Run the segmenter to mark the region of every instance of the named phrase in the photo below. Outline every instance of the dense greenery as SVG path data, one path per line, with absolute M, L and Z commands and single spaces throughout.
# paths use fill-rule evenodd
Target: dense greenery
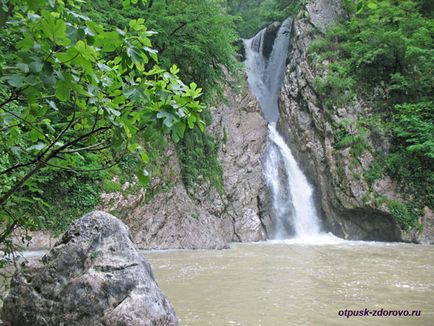
M 186 134 L 177 147 L 177 153 L 181 163 L 183 179 L 184 183 L 188 190 L 194 190 L 198 184 L 207 184 L 216 188 L 221 194 L 224 191 L 222 169 L 218 157 L 218 153 L 219 145 L 218 141 L 211 136 L 207 132 L 203 133 L 196 129 L 194 129 L 193 131 Z
M 183 80 L 189 83 L 193 81 L 200 84 L 204 89 L 204 95 L 207 100 L 217 100 L 221 95 L 223 80 L 223 67 L 227 67 L 232 71 L 236 68 L 234 44 L 237 38 L 232 18 L 218 0 L 174 0 L 170 1 L 160 0 L 148 1 L 145 6 L 137 7 L 132 10 L 124 10 L 120 1 L 116 0 L 97 0 L 86 2 L 86 14 L 94 20 L 102 23 L 122 27 L 127 26 L 129 20 L 143 18 L 149 28 L 158 32 L 153 43 L 159 53 L 160 65 L 165 68 L 169 68 L 174 63 L 184 68 L 180 75 Z
M 389 154 L 379 156 L 377 163 L 369 175 L 379 177 L 384 174 L 389 174 L 401 183 L 409 205 L 420 211 L 425 206 L 434 207 L 434 123 L 433 91 L 434 53 L 433 44 L 434 26 L 432 2 L 409 0 L 390 0 L 378 1 L 371 0 L 358 2 L 346 1 L 349 18 L 329 30 L 325 38 L 312 44 L 309 57 L 323 70 L 323 77 L 317 79 L 316 84 L 325 104 L 329 109 L 350 104 L 358 97 L 364 98 L 374 110 L 370 128 L 377 128 L 379 132 L 390 137 L 392 141 L 392 147 Z M 404 211 L 403 207 L 394 203 L 389 205 L 403 227 L 415 226 L 418 214 L 413 214 L 413 209 L 408 209 L 407 219 L 402 217 Z M 367 118 L 359 116 L 360 120 Z
M 227 5 L 229 12 L 237 18 L 236 23 L 236 28 L 241 38 L 251 38 L 261 29 L 267 26 L 274 21 L 281 21 L 291 15 L 296 15 L 300 10 L 306 1 L 304 0 L 227 0 Z
M 159 32 L 154 39 L 154 45 L 159 52 L 160 66 L 169 67 L 173 63 L 185 68 L 180 74 L 183 80 L 189 82 L 194 80 L 204 86 L 204 99 L 208 104 L 222 101 L 225 72 L 241 76 L 237 65 L 234 45 L 237 38 L 232 16 L 228 14 L 223 1 L 211 0 L 178 0 L 169 2 L 161 0 L 148 1 L 146 5 L 125 11 L 119 2 L 115 0 L 96 0 L 86 4 L 86 14 L 93 19 L 104 24 L 110 24 L 122 27 L 128 24 L 128 20 L 143 17 L 149 27 Z M 217 147 L 213 145 L 215 141 L 211 135 L 203 134 L 196 128 L 186 131 L 186 139 L 179 142 L 176 146 L 182 169 L 183 180 L 188 188 L 191 188 L 207 179 L 211 184 L 221 190 L 221 170 L 217 157 Z M 202 164 L 203 168 L 197 168 L 196 164 Z M 209 156 L 210 151 L 215 154 Z
M 47 214 L 35 214 L 36 206 L 50 211 L 52 201 L 75 193 L 75 201 L 63 198 L 62 205 L 69 205 L 74 213 L 94 206 L 98 199 L 98 186 L 91 182 L 92 178 L 118 164 L 130 154 L 136 158 L 136 176 L 142 184 L 148 183 L 149 173 L 146 167 L 149 157 L 146 149 L 156 134 L 169 135 L 175 142 L 184 136 L 185 131 L 196 127 L 203 131 L 205 124 L 200 116 L 204 106 L 198 101 L 202 91 L 195 83 L 185 84 L 178 78 L 179 69 L 174 65 L 167 71 L 158 65 L 157 51 L 153 49 L 150 37 L 156 33 L 147 29 L 143 19 L 130 20 L 122 29 L 107 24 L 103 26 L 78 13 L 80 1 L 68 0 L 10 1 L 2 0 L 2 38 L 7 40 L 8 51 L 1 56 L 2 66 L 0 85 L 0 176 L 0 217 L 1 229 L 0 242 L 4 242 L 11 231 L 18 226 L 29 229 L 60 222 L 46 221 Z M 124 5 L 129 5 L 129 1 L 124 1 Z
M 190 190 L 203 181 L 223 192 L 221 168 L 217 159 L 218 143 L 209 133 L 203 133 L 204 123 L 202 105 L 195 100 L 202 92 L 193 81 L 198 82 L 206 87 L 204 98 L 207 102 L 218 102 L 221 98 L 226 71 L 238 73 L 234 46 L 238 38 L 234 23 L 239 18 L 229 14 L 228 2 L 219 0 L 135 1 L 101 0 L 89 1 L 2 1 L 3 6 L 0 12 L 0 24 L 5 27 L 0 33 L 0 61 L 3 67 L 0 88 L 0 99 L 7 100 L 2 105 L 1 123 L 0 166 L 0 194 L 4 200 L 2 204 L 2 216 L 4 235 L 17 226 L 33 229 L 46 228 L 60 232 L 70 221 L 99 205 L 101 193 L 113 191 L 127 193 L 139 190 L 136 180 L 138 175 L 144 187 L 150 175 L 161 175 L 167 133 L 175 141 L 185 184 Z M 149 188 L 146 194 L 153 194 L 157 189 Z M 122 186 L 127 181 L 131 187 L 125 190 Z M 180 82 L 178 75 L 190 86 Z M 184 68 L 181 72 L 173 63 Z M 14 196 L 7 194 L 12 188 Z

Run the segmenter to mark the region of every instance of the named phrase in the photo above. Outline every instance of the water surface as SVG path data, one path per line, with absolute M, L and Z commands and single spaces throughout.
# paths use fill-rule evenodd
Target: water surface
M 247 244 L 233 244 L 229 250 L 217 251 L 198 250 L 194 251 L 163 251 L 145 252 L 160 286 L 173 304 L 182 325 L 390 325 L 434 325 L 434 246 L 357 242 L 343 242 L 315 245 L 288 241 Z M 353 317 L 349 319 L 337 316 L 340 309 L 394 309 L 421 310 L 421 317 Z

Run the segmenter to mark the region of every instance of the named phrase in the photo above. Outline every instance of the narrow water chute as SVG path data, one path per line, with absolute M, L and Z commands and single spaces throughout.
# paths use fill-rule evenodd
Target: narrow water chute
M 289 48 L 292 23 L 292 19 L 288 18 L 281 24 L 276 33 L 271 52 L 267 54 L 265 47 L 271 32 L 266 29 L 261 30 L 254 38 L 245 41 L 246 55 L 245 63 L 247 71 L 249 87 L 256 97 L 261 107 L 264 117 L 269 123 L 268 140 L 264 163 L 264 175 L 270 192 L 272 225 L 271 238 L 276 240 L 292 238 L 313 238 L 320 235 L 320 224 L 313 198 L 313 189 L 297 163 L 290 149 L 276 127 L 279 117 L 278 98 L 286 69 L 286 61 Z

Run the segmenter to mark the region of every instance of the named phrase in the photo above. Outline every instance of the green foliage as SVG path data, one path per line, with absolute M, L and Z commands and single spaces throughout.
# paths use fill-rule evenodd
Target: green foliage
M 407 204 L 391 203 L 391 210 L 403 227 L 414 226 L 417 212 L 425 206 L 434 207 L 434 115 L 432 85 L 434 48 L 433 50 L 434 22 L 432 16 L 432 2 L 411 0 L 398 1 L 394 0 L 377 1 L 373 0 L 361 0 L 344 2 L 348 11 L 348 19 L 329 30 L 324 38 L 313 43 L 309 50 L 309 59 L 323 73 L 315 85 L 326 106 L 331 110 L 350 104 L 355 96 L 362 98 L 374 109 L 373 115 L 377 120 L 375 124 L 367 127 L 371 130 L 378 128 L 380 133 L 389 137 L 391 141 L 390 153 L 377 155 L 377 161 L 365 175 L 366 180 L 371 183 L 386 174 L 400 182 Z M 353 146 L 358 140 L 354 134 L 342 134 L 342 130 L 337 130 L 337 147 Z
M 395 106 L 395 111 L 393 115 L 393 119 L 390 123 L 390 127 L 395 136 L 402 144 L 409 153 L 417 155 L 428 162 L 434 160 L 434 104 L 431 100 L 426 102 L 408 103 Z
M 388 200 L 388 206 L 392 214 L 396 219 L 403 230 L 409 230 L 417 226 L 419 219 L 421 215 L 421 211 L 413 206 L 412 204 L 403 204 L 402 202 L 395 200 Z
M 224 78 L 223 66 L 231 70 L 235 69 L 235 49 L 233 45 L 237 38 L 232 17 L 227 14 L 217 0 L 174 0 L 169 2 L 161 0 L 155 0 L 146 17 L 149 25 L 160 32 L 156 43 L 161 55 L 162 62 L 166 64 L 174 62 L 183 67 L 188 67 L 180 76 L 188 81 L 195 80 L 210 92 L 209 98 L 214 98 L 222 95 L 222 82 Z
M 52 231 L 56 234 L 63 232 L 68 225 L 74 220 L 86 213 L 92 211 L 99 202 L 100 198 L 100 184 L 97 177 L 93 179 L 86 175 L 82 176 L 72 173 L 67 173 L 57 174 L 53 173 L 52 176 L 57 184 L 56 188 L 46 184 L 43 189 L 44 191 L 42 197 L 46 202 L 51 204 L 47 207 L 40 207 L 39 215 L 43 217 L 43 224 L 38 227 L 38 229 L 47 229 Z M 33 214 L 37 213 L 39 209 L 33 208 Z
M 324 95 L 324 99 L 323 103 L 325 107 L 332 108 L 333 106 L 342 107 L 351 104 L 355 97 L 354 87 L 355 83 L 354 79 L 348 75 L 348 68 L 338 63 L 333 63 L 328 66 L 327 77 L 323 78 L 317 77 L 314 81 L 314 87 L 319 93 Z
M 220 1 L 214 0 L 174 0 L 170 1 L 160 0 L 149 1 L 147 5 L 129 10 L 124 10 L 119 1 L 115 0 L 98 0 L 87 3 L 86 8 L 91 17 L 97 21 L 115 25 L 123 28 L 128 25 L 129 19 L 145 19 L 148 27 L 159 32 L 154 41 L 155 49 L 159 51 L 160 66 L 167 68 L 174 63 L 185 68 L 180 74 L 181 78 L 189 83 L 194 81 L 202 85 L 206 91 L 204 95 L 207 101 L 215 100 L 222 96 L 222 87 L 224 80 L 224 74 L 223 67 L 227 67 L 231 71 L 237 71 L 235 63 L 235 49 L 233 45 L 237 38 L 234 27 L 233 18 L 227 14 Z
M 377 180 L 383 177 L 385 173 L 384 158 L 383 156 L 382 158 L 380 158 L 375 161 L 374 162 L 369 169 L 370 170 L 365 171 L 364 175 L 367 182 L 371 185 Z
M 331 78 L 336 71 L 344 78 L 352 78 L 357 82 L 347 86 L 361 93 L 366 93 L 378 100 L 385 98 L 387 102 L 382 105 L 387 109 L 388 104 L 417 101 L 427 97 L 432 91 L 432 82 L 431 78 L 434 64 L 429 58 L 433 57 L 432 37 L 434 30 L 434 25 L 432 19 L 424 18 L 418 10 L 415 1 L 410 0 L 400 1 L 389 0 L 378 2 L 374 10 L 369 6 L 343 23 L 336 26 L 328 32 L 325 40 L 314 45 L 310 52 L 319 53 L 316 57 L 320 60 L 326 60 L 332 63 L 327 71 L 331 71 Z
M 237 17 L 236 26 L 238 32 L 241 38 L 251 38 L 261 29 L 275 21 L 281 21 L 291 15 L 296 15 L 300 10 L 306 1 L 302 0 L 227 0 L 228 9 L 231 14 Z
M 122 190 L 122 186 L 119 181 L 110 180 L 105 178 L 102 188 L 104 192 L 121 192 Z
M 350 153 L 354 159 L 359 157 L 365 150 L 369 148 L 369 145 L 366 138 L 367 131 L 360 121 L 356 121 L 356 124 L 352 123 L 348 121 L 343 121 L 338 125 L 334 125 L 334 143 L 333 147 L 337 150 L 341 150 L 346 148 L 350 148 Z
M 193 191 L 197 185 L 205 182 L 216 188 L 220 194 L 224 192 L 222 169 L 218 159 L 218 153 L 219 145 L 218 141 L 208 134 L 201 132 L 196 128 L 187 133 L 182 141 L 176 147 L 178 156 L 180 160 L 182 168 L 182 174 L 184 183 L 188 189 Z
M 0 213 L 1 243 L 14 227 L 21 226 L 28 229 L 38 228 L 51 223 L 51 219 L 35 213 L 35 207 L 57 214 L 50 201 L 62 192 L 67 197 L 65 206 L 81 212 L 94 207 L 98 200 L 100 184 L 91 179 L 100 180 L 104 176 L 98 173 L 120 163 L 127 154 L 135 157 L 135 173 L 141 184 L 147 184 L 149 179 L 147 143 L 151 142 L 147 130 L 152 130 L 164 137 L 169 136 L 176 142 L 182 138 L 186 130 L 196 128 L 203 131 L 205 125 L 200 116 L 205 106 L 199 101 L 202 91 L 193 81 L 186 86 L 178 77 L 180 70 L 174 65 L 167 71 L 158 65 L 157 51 L 153 48 L 150 37 L 156 33 L 147 29 L 143 19 L 132 20 L 121 28 L 107 24 L 103 26 L 78 13 L 80 1 L 45 0 L 35 1 L 23 1 L 1 0 L 2 24 L 1 37 L 18 41 L 9 44 L 9 54 L 0 56 L 3 63 L 0 78 L 0 148 L 1 158 Z

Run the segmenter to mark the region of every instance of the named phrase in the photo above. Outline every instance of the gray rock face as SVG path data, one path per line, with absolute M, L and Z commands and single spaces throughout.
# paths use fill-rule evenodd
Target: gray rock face
M 207 130 L 220 141 L 219 158 L 223 170 L 224 194 L 220 194 L 213 188 L 206 184 L 201 185 L 194 193 L 188 193 L 182 181 L 180 166 L 173 145 L 169 144 L 166 155 L 170 160 L 162 169 L 162 174 L 169 176 L 172 184 L 169 189 L 158 193 L 147 203 L 142 200 L 144 192 L 124 198 L 121 194 L 105 194 L 102 199 L 108 199 L 99 208 L 108 211 L 121 211 L 125 217 L 124 221 L 130 226 L 133 238 L 140 248 L 165 249 L 221 249 L 227 247 L 228 242 L 237 241 L 243 242 L 264 240 L 266 236 L 261 218 L 266 220 L 266 216 L 261 210 L 264 196 L 265 186 L 262 176 L 261 156 L 265 145 L 267 128 L 255 98 L 250 95 L 237 95 L 228 88 L 225 92 L 226 103 L 212 109 L 213 123 Z M 155 178 L 153 186 L 157 187 L 162 181 Z
M 225 231 L 227 241 L 236 241 L 245 242 L 265 240 L 267 235 L 264 226 L 269 218 L 266 212 L 266 186 L 263 176 L 261 158 L 266 144 L 267 130 L 267 124 L 262 116 L 259 106 L 253 94 L 237 95 L 231 90 L 227 89 L 225 94 L 228 104 L 213 109 L 213 123 L 209 130 L 222 141 L 219 157 L 223 170 L 224 188 L 226 193 L 223 209 L 220 214 L 226 226 Z
M 153 277 L 150 266 L 132 242 L 126 225 L 113 216 L 103 212 L 96 211 L 86 215 L 72 224 L 64 235 L 44 257 L 39 265 L 25 268 L 23 272 L 16 274 L 13 279 L 10 292 L 4 303 L 2 314 L 2 320 L 16 326 L 61 325 L 123 325 L 127 326 L 152 325 L 178 325 L 174 310 L 168 300 L 161 292 Z
M 317 28 L 323 33 L 326 29 L 326 28 L 336 22 L 343 14 L 342 6 L 341 5 L 341 1 L 337 0 L 316 0 L 306 5 L 306 9 L 309 14 L 311 24 Z
M 175 185 L 167 192 L 158 193 L 148 204 L 138 206 L 136 209 L 132 210 L 127 218 L 127 222 L 130 226 L 132 231 L 134 240 L 141 248 L 164 249 L 200 249 L 204 248 L 211 249 L 222 249 L 227 247 L 227 241 L 223 233 L 222 223 L 222 219 L 208 211 L 206 205 L 195 201 L 187 192 L 181 179 L 179 166 L 173 148 L 173 157 L 171 166 L 177 170 L 175 177 Z M 213 192 L 212 195 L 216 203 L 216 207 L 223 206 L 217 192 Z
M 378 139 L 378 135 L 368 132 L 367 138 L 368 146 L 356 161 L 352 156 L 349 148 L 337 149 L 333 147 L 334 141 L 333 125 L 354 122 L 358 115 L 369 115 L 370 108 L 360 101 L 356 105 L 337 109 L 336 112 L 326 111 L 322 106 L 312 85 L 317 72 L 307 59 L 307 50 L 312 39 L 338 19 L 341 12 L 339 0 L 316 0 L 306 6 L 310 17 L 296 20 L 294 25 L 292 47 L 290 60 L 280 98 L 280 127 L 286 134 L 294 154 L 316 187 L 326 227 L 338 236 L 349 239 L 379 240 L 392 241 L 403 239 L 399 228 L 385 204 L 378 204 L 370 196 L 373 190 L 379 194 L 391 198 L 400 198 L 398 186 L 389 178 L 378 180 L 372 190 L 362 176 L 369 168 L 374 160 L 372 153 L 379 143 L 388 144 L 385 140 Z

